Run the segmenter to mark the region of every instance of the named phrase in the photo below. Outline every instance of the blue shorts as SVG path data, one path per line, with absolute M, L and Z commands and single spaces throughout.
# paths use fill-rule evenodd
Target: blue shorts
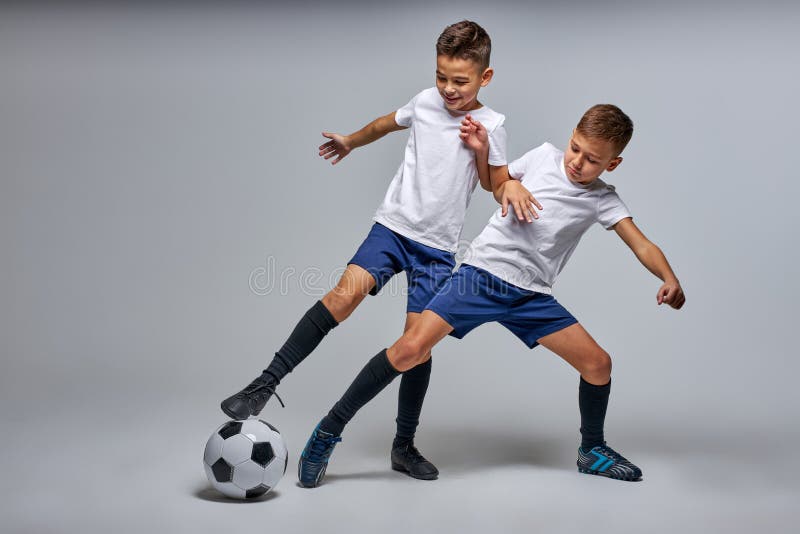
M 530 348 L 536 347 L 538 339 L 577 323 L 576 319 L 550 295 L 527 290 L 508 283 L 485 270 L 463 263 L 426 307 L 441 317 L 455 329 L 449 334 L 460 339 L 476 327 L 484 323 L 496 321 L 512 332 Z
M 407 312 L 421 313 L 440 288 L 450 277 L 455 266 L 455 259 L 453 253 L 427 246 L 405 237 L 376 222 L 354 256 L 348 263 L 360 266 L 369 272 L 376 279 L 376 285 L 370 292 L 371 296 L 377 294 L 392 277 L 402 271 L 406 272 L 408 284 Z

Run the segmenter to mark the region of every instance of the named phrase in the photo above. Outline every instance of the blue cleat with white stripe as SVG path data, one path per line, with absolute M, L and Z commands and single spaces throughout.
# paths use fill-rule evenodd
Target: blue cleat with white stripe
M 608 446 L 604 443 L 594 447 L 588 451 L 579 448 L 577 462 L 578 470 L 582 473 L 592 474 L 627 481 L 637 481 L 641 479 L 642 475 L 642 471 L 628 460 Z

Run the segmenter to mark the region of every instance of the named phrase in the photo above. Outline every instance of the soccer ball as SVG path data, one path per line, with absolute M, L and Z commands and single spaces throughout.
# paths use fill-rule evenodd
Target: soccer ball
M 256 498 L 265 494 L 275 487 L 285 472 L 288 461 L 287 447 L 279 431 L 270 424 L 258 419 L 249 419 L 244 421 L 229 421 L 220 426 L 210 437 L 205 448 L 203 465 L 208 478 L 213 487 L 228 497 L 242 499 Z

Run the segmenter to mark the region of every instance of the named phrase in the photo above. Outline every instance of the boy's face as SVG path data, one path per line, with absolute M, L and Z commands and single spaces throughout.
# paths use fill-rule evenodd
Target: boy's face
M 595 180 L 605 171 L 612 171 L 621 163 L 623 158 L 617 155 L 616 149 L 613 144 L 606 140 L 586 137 L 574 129 L 564 154 L 564 167 L 569 180 L 578 185 L 585 186 L 590 184 Z
M 437 55 L 436 86 L 448 110 L 464 112 L 476 109 L 482 105 L 476 100 L 480 88 L 488 85 L 493 75 L 492 68 L 481 69 L 480 65 L 472 60 L 451 57 L 443 55 Z

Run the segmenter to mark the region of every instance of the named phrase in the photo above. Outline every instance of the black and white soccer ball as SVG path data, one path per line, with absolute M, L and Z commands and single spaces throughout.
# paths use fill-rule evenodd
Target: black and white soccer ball
M 244 421 L 229 421 L 220 426 L 210 437 L 205 448 L 203 464 L 208 478 L 213 487 L 228 497 L 242 499 L 249 499 L 261 496 L 273 489 L 285 473 L 288 461 L 287 447 L 279 431 L 270 424 L 258 419 L 249 419 Z

